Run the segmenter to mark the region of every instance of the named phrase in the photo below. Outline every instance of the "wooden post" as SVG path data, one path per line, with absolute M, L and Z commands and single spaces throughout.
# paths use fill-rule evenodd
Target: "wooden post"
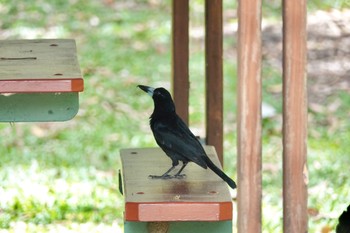
M 177 112 L 184 122 L 188 124 L 188 120 L 189 92 L 189 29 L 189 0 L 173 0 L 172 3 L 172 67 L 173 93 L 173 97 L 177 108 Z
M 221 164 L 223 164 L 223 60 L 222 56 L 223 50 L 223 36 L 222 13 L 222 0 L 205 0 L 205 58 L 206 72 L 206 144 L 215 146 Z
M 307 232 L 307 172 L 306 159 L 307 153 L 306 149 L 307 131 L 307 106 L 306 75 L 306 0 L 284 0 L 283 3 L 283 202 L 284 232 Z
M 237 191 L 238 209 L 238 216 L 237 221 L 238 233 L 254 233 L 261 232 L 261 215 L 262 177 L 261 172 L 262 168 L 261 153 L 261 0 L 240 0 L 238 8 L 238 17 L 239 21 L 238 34 L 238 122 L 237 126 L 238 130 L 238 187 Z

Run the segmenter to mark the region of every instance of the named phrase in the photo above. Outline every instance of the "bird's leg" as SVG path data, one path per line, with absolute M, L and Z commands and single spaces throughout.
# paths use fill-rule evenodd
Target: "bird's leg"
M 174 178 L 168 174 L 177 166 L 175 166 L 173 165 L 171 168 L 162 175 L 161 176 L 153 175 L 149 175 L 150 178 L 155 179 L 169 179 Z
M 183 164 L 179 171 L 176 173 L 174 177 L 180 179 L 184 178 L 186 175 L 184 174 L 180 174 L 186 166 L 188 163 L 189 162 L 183 162 Z

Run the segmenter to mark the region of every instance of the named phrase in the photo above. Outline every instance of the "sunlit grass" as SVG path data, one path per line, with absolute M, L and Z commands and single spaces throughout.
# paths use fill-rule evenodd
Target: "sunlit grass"
M 171 13 L 169 1 L 130 1 L 120 2 L 100 1 L 88 2 L 78 1 L 7 1 L 0 4 L 2 39 L 23 38 L 67 37 L 76 39 L 79 59 L 85 79 L 85 90 L 80 96 L 80 111 L 74 119 L 68 122 L 35 124 L 30 123 L 0 124 L 0 233 L 11 232 L 118 232 L 122 227 L 123 199 L 118 190 L 119 149 L 123 148 L 156 146 L 148 125 L 148 119 L 153 107 L 153 101 L 136 88 L 136 84 L 170 87 L 171 65 L 171 48 L 170 41 Z M 309 217 L 310 232 L 319 232 L 323 226 L 335 226 L 337 217 L 348 204 L 349 198 L 347 181 L 350 149 L 346 146 L 350 139 L 348 119 L 349 113 L 349 96 L 346 91 L 331 97 L 342 101 L 341 107 L 336 112 L 317 113 L 310 111 L 309 138 L 309 207 L 318 213 Z M 281 98 L 281 72 L 266 65 L 263 71 L 263 100 L 276 110 L 276 116 L 263 119 L 263 232 L 282 232 L 282 195 Z M 234 52 L 235 38 L 225 38 L 224 73 L 225 167 L 228 174 L 236 180 L 236 69 Z M 203 40 L 199 39 L 191 41 L 190 69 L 191 87 L 190 123 L 195 132 L 204 137 L 204 77 Z M 194 1 L 191 26 L 199 26 L 203 17 L 202 1 Z M 335 117 L 338 125 L 330 131 L 327 124 L 330 117 Z M 279 9 L 275 3 L 267 9 Z M 226 1 L 226 7 L 235 7 Z

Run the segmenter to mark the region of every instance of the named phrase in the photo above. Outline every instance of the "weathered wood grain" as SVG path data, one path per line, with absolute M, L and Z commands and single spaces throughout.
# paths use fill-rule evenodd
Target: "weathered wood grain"
M 0 93 L 17 93 L 40 92 L 78 92 L 83 90 L 83 81 L 78 61 L 76 55 L 76 48 L 75 41 L 70 39 L 44 39 L 40 40 L 4 40 L 0 41 Z
M 174 101 L 176 105 L 178 115 L 183 119 L 187 125 L 189 121 L 189 90 L 190 86 L 189 79 L 189 0 L 173 0 L 172 3 L 172 69 L 173 91 L 173 95 Z
M 223 164 L 223 40 L 222 7 L 222 0 L 205 0 L 205 57 L 206 79 L 206 144 L 215 146 L 221 164 Z
M 284 224 L 283 226 L 284 232 L 307 232 L 308 227 L 307 224 L 307 182 L 308 178 L 306 160 L 307 153 L 306 149 L 307 131 L 307 105 L 306 76 L 306 37 L 306 0 L 300 0 L 292 1 L 284 0 L 283 3 L 283 214 Z
M 239 233 L 256 233 L 261 232 L 261 213 L 262 179 L 261 140 L 261 0 L 239 0 L 238 16 L 239 20 L 238 33 L 238 110 L 238 121 L 237 125 L 238 131 L 238 186 L 237 190 L 238 210 L 237 227 Z

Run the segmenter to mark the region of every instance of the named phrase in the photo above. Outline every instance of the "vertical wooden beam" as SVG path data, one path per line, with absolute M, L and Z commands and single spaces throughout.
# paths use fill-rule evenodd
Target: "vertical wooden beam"
M 222 59 L 223 51 L 223 36 L 222 13 L 222 0 L 205 0 L 205 55 L 206 77 L 206 144 L 213 145 L 216 149 L 221 164 L 223 164 L 223 57 Z
M 177 108 L 177 112 L 182 119 L 188 124 L 188 120 L 189 92 L 189 0 L 173 0 L 172 3 L 172 66 L 173 91 L 173 95 L 175 104 Z
M 306 29 L 306 0 L 284 0 L 283 3 L 283 200 L 284 232 L 307 232 L 307 174 L 306 159 L 307 153 L 306 149 L 307 131 L 307 102 L 306 79 L 306 40 L 307 36 Z
M 256 233 L 261 232 L 261 209 L 262 183 L 261 138 L 261 0 L 240 0 L 238 8 L 238 72 L 238 122 L 237 126 L 238 130 L 238 187 L 237 191 L 238 209 L 238 216 L 237 221 L 238 233 Z

